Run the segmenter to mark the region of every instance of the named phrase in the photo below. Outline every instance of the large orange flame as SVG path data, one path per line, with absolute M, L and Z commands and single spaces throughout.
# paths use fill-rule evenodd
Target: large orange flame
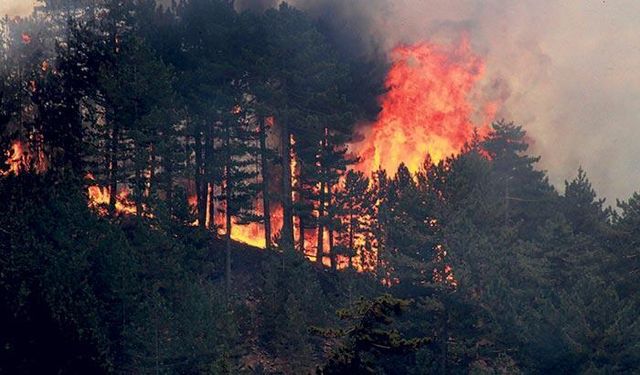
M 266 248 L 264 225 L 258 222 L 245 224 L 239 223 L 237 218 L 232 217 L 232 223 L 231 238 L 236 241 L 260 248 Z M 270 217 L 271 221 L 272 233 L 276 233 L 281 230 L 283 222 L 283 210 L 281 205 L 277 202 L 272 202 Z M 226 235 L 224 208 L 222 206 L 222 210 L 215 212 L 215 223 L 216 229 L 219 235 Z M 197 205 L 197 199 L 196 195 L 190 195 L 188 199 L 189 205 L 194 209 Z M 256 211 L 263 212 L 261 200 L 256 200 Z M 191 225 L 198 226 L 198 218 Z M 206 226 L 208 227 L 209 223 L 207 218 Z M 218 202 L 223 206 L 224 202 Z M 207 212 L 207 217 L 209 216 L 209 212 Z
M 370 174 L 380 167 L 393 174 L 401 162 L 405 162 L 410 171 L 415 172 L 422 166 L 428 153 L 434 163 L 459 152 L 465 143 L 471 139 L 474 129 L 478 126 L 480 135 L 485 134 L 501 103 L 493 101 L 478 103 L 472 102 L 471 94 L 484 73 L 484 61 L 472 52 L 468 41 L 464 38 L 457 47 L 449 48 L 426 42 L 410 46 L 399 46 L 392 52 L 393 64 L 386 79 L 387 93 L 380 98 L 382 109 L 376 122 L 363 126 L 361 130 L 365 137 L 363 141 L 350 145 L 362 160 L 355 168 Z M 356 254 L 352 261 L 352 267 L 360 271 L 375 270 L 377 262 L 377 244 L 370 244 L 370 250 L 365 250 L 365 239 L 357 237 L 355 242 Z M 261 248 L 265 247 L 263 224 L 237 225 L 234 221 L 231 238 Z M 317 230 L 305 230 L 305 255 L 313 261 L 317 256 Z M 274 233 L 282 226 L 282 206 L 275 206 L 271 214 Z M 298 183 L 296 154 L 292 151 L 291 166 L 293 187 Z M 347 257 L 337 256 L 337 268 L 346 268 L 349 262 Z M 224 234 L 224 220 L 216 214 L 216 223 Z M 296 243 L 298 243 L 300 231 L 298 221 L 294 218 Z M 328 254 L 323 255 L 323 264 L 330 265 Z M 325 232 L 325 250 L 328 249 L 328 236 Z M 273 118 L 268 118 L 269 125 L 273 125 Z M 291 138 L 291 144 L 295 147 L 295 139 Z M 294 201 L 299 197 L 294 193 L 292 197 Z M 450 271 L 445 277 L 453 277 Z M 481 110 L 477 111 L 477 105 L 481 105 Z
M 362 160 L 355 168 L 369 174 L 380 167 L 393 174 L 402 161 L 413 173 L 422 166 L 428 153 L 434 163 L 458 152 L 471 137 L 475 126 L 480 127 L 480 134 L 486 132 L 487 125 L 493 120 L 499 103 L 493 102 L 482 103 L 483 111 L 477 125 L 472 120 L 477 114 L 470 93 L 484 73 L 484 61 L 472 52 L 468 41 L 464 38 L 458 47 L 450 48 L 426 42 L 410 46 L 399 46 L 392 51 L 393 64 L 386 79 L 387 92 L 381 97 L 381 111 L 376 122 L 372 125 L 363 126 L 362 132 L 365 137 L 362 142 L 354 143 L 352 147 Z
M 231 238 L 239 242 L 263 249 L 266 248 L 264 225 L 260 223 L 239 224 L 236 218 L 232 218 L 232 223 Z M 272 233 L 276 233 L 282 228 L 283 218 L 283 210 L 281 204 L 274 204 L 270 214 L 271 224 L 273 231 Z M 226 234 L 224 215 L 222 214 L 216 216 L 216 223 L 221 229 L 221 234 Z M 257 203 L 257 210 L 262 210 L 261 205 Z
M 410 46 L 399 46 L 392 51 L 393 63 L 385 82 L 388 91 L 379 99 L 382 109 L 376 122 L 360 127 L 365 139 L 350 146 L 362 160 L 355 168 L 368 174 L 382 168 L 393 174 L 402 162 L 413 172 L 419 170 L 428 154 L 434 163 L 457 153 L 472 136 L 474 128 L 478 127 L 481 135 L 485 134 L 501 103 L 496 101 L 486 101 L 482 103 L 472 103 L 471 93 L 483 75 L 485 67 L 482 58 L 474 54 L 467 39 L 463 39 L 458 46 L 451 48 L 425 42 Z M 367 243 L 365 238 L 356 235 L 355 244 L 356 256 L 352 259 L 342 255 L 336 256 L 338 269 L 346 268 L 349 264 L 358 271 L 373 271 L 378 263 L 376 243 Z M 260 222 L 241 226 L 233 217 L 231 235 L 234 240 L 261 248 L 266 248 L 264 228 Z M 89 205 L 105 215 L 111 193 L 108 188 L 93 184 L 88 188 Z M 17 174 L 28 165 L 28 156 L 20 142 L 16 140 L 8 154 L 9 173 Z M 115 210 L 124 215 L 134 214 L 136 209 L 127 189 L 122 188 L 117 194 Z M 317 259 L 317 230 L 305 230 L 305 255 L 312 260 Z M 272 201 L 271 218 L 272 231 L 275 235 L 283 227 L 283 210 L 280 204 Z M 440 281 L 444 280 L 455 287 L 457 283 L 450 265 L 445 263 L 443 270 L 435 269 L 433 278 Z M 298 163 L 295 151 L 295 140 L 292 135 L 290 142 L 292 146 L 291 165 L 293 187 L 298 184 Z M 226 232 L 224 216 L 216 211 L 215 223 L 220 235 Z M 443 262 L 446 254 L 442 245 L 437 246 L 438 261 Z M 325 251 L 329 248 L 328 233 L 326 229 L 323 237 Z M 275 124 L 274 117 L 267 117 L 266 122 L 271 129 Z M 331 260 L 326 254 L 322 254 L 324 264 L 329 267 Z M 300 224 L 296 221 L 296 243 L 300 236 Z M 25 44 L 31 43 L 31 37 L 25 34 L 22 39 Z M 189 199 L 190 204 L 195 205 L 196 198 L 194 194 Z M 41 70 L 46 71 L 49 66 L 45 59 Z M 241 108 L 237 106 L 231 111 L 235 114 L 240 113 Z M 386 275 L 389 285 L 395 283 L 390 275 Z M 261 211 L 261 203 L 258 199 L 256 206 Z M 296 200 L 298 195 L 294 192 L 291 199 Z M 93 177 L 89 174 L 87 178 L 93 182 Z
M 501 101 L 474 98 L 473 93 L 485 71 L 485 65 L 481 57 L 473 53 L 468 39 L 463 38 L 457 47 L 446 47 L 426 42 L 394 48 L 392 55 L 393 63 L 385 81 L 386 93 L 380 98 L 381 110 L 377 120 L 372 124 L 365 124 L 359 129 L 365 139 L 351 145 L 352 150 L 362 159 L 354 168 L 369 174 L 382 168 L 392 175 L 403 162 L 411 172 L 415 173 L 422 167 L 428 154 L 434 164 L 460 152 L 465 143 L 471 140 L 475 128 L 481 137 L 486 135 L 500 105 Z M 354 260 L 354 268 L 361 270 L 377 267 L 377 246 L 373 246 L 367 252 L 361 242 L 358 246 L 358 256 Z M 447 283 L 455 288 L 457 283 L 450 265 L 446 263 L 442 270 L 434 270 L 434 281 Z M 442 245 L 438 245 L 436 251 L 439 262 L 444 264 L 446 253 Z M 385 279 L 391 285 L 398 282 L 389 274 Z

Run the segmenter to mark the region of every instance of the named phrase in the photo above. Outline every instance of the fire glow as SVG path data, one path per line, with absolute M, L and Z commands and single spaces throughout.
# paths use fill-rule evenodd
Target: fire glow
M 411 172 L 417 172 L 423 165 L 428 154 L 434 164 L 460 152 L 465 143 L 471 139 L 476 129 L 481 137 L 488 133 L 490 123 L 502 103 L 494 100 L 485 100 L 481 102 L 472 96 L 485 71 L 484 60 L 472 52 L 469 41 L 465 38 L 455 47 L 447 47 L 428 42 L 423 42 L 409 46 L 398 46 L 391 52 L 392 64 L 385 81 L 386 93 L 380 97 L 381 111 L 373 124 L 363 124 L 358 129 L 364 139 L 350 145 L 351 149 L 361 160 L 354 168 L 369 175 L 381 168 L 393 175 L 401 163 L 405 164 Z M 338 269 L 350 266 L 360 271 L 375 269 L 377 262 L 377 251 L 373 245 L 360 238 L 355 238 L 355 251 L 357 255 L 352 259 L 339 255 L 335 257 Z M 260 248 L 266 248 L 265 231 L 262 223 L 241 224 L 233 217 L 231 233 L 231 239 Z M 112 192 L 107 188 L 97 185 L 89 173 L 89 205 L 105 216 Z M 8 173 L 17 174 L 29 164 L 29 154 L 17 140 L 7 154 Z M 318 231 L 310 228 L 304 231 L 304 241 L 300 241 L 301 232 L 298 221 L 294 220 L 296 226 L 294 233 L 296 243 L 304 242 L 304 254 L 311 260 L 317 259 Z M 136 208 L 125 186 L 116 193 L 115 213 L 130 215 L 136 214 Z M 283 225 L 283 211 L 281 202 L 272 202 L 270 213 L 272 232 L 276 238 Z M 291 177 L 294 188 L 298 183 L 297 158 L 295 152 L 295 140 L 292 136 Z M 215 213 L 215 229 L 220 236 L 226 234 L 223 211 Z M 435 270 L 434 278 L 445 279 L 455 285 L 451 267 L 447 265 L 444 271 Z M 324 251 L 330 248 L 328 231 L 325 227 L 323 237 Z M 322 255 L 322 263 L 329 266 L 331 262 L 330 253 Z M 267 118 L 269 128 L 275 127 L 274 118 Z M 256 211 L 262 211 L 262 203 L 256 200 Z M 45 59 L 41 69 L 45 71 L 50 67 Z M 195 196 L 190 196 L 189 203 L 195 207 Z M 240 107 L 234 107 L 233 113 L 240 113 Z M 297 193 L 292 193 L 292 200 L 297 201 Z M 32 41 L 23 37 L 25 43 Z
M 94 184 L 95 180 L 93 175 L 90 172 L 85 178 L 92 184 L 86 189 L 89 197 L 89 207 L 95 209 L 100 215 L 108 215 L 108 206 L 110 201 L 111 195 L 110 191 L 108 187 L 101 186 Z M 115 210 L 118 214 L 133 215 L 136 213 L 136 209 L 135 205 L 131 200 L 129 190 L 123 187 L 116 195 L 115 206 Z
M 400 46 L 394 49 L 391 56 L 393 63 L 385 82 L 386 92 L 380 99 L 382 109 L 375 124 L 360 127 L 365 140 L 353 144 L 352 148 L 362 161 L 355 168 L 368 174 L 382 168 L 392 174 L 402 162 L 412 172 L 416 172 L 423 164 L 427 154 L 435 164 L 449 156 L 457 154 L 466 142 L 470 140 L 477 125 L 480 136 L 487 133 L 489 124 L 494 118 L 500 103 L 493 101 L 482 103 L 479 124 L 474 124 L 472 120 L 477 113 L 477 105 L 472 103 L 471 94 L 485 71 L 484 60 L 472 52 L 469 41 L 464 38 L 456 48 L 449 48 L 426 42 L 410 46 Z
M 11 148 L 6 154 L 7 158 L 6 164 L 10 167 L 6 172 L 6 174 L 12 173 L 16 175 L 23 169 L 26 168 L 26 158 L 21 141 L 13 141 Z
M 489 127 L 501 103 L 496 101 L 487 101 L 477 110 L 478 105 L 472 103 L 471 93 L 482 77 L 485 69 L 484 61 L 472 52 L 468 40 L 463 39 L 457 47 L 451 48 L 425 42 L 410 46 L 398 46 L 392 53 L 393 64 L 384 83 L 388 90 L 380 99 L 382 109 L 376 122 L 363 127 L 364 140 L 351 145 L 352 150 L 359 156 L 361 161 L 355 168 L 366 173 L 371 173 L 381 168 L 393 174 L 401 162 L 405 164 L 412 173 L 421 168 L 428 154 L 434 164 L 449 156 L 458 154 L 466 142 L 472 138 L 475 128 L 481 137 L 487 134 Z M 234 219 L 231 234 L 232 239 L 260 248 L 265 248 L 264 227 L 258 222 L 240 226 Z M 352 259 L 351 266 L 360 271 L 374 269 L 377 262 L 376 249 L 365 250 L 363 239 L 356 239 L 356 256 Z M 312 261 L 317 260 L 317 230 L 305 230 L 305 255 Z M 274 204 L 270 214 L 274 234 L 282 228 L 282 205 Z M 295 187 L 297 181 L 297 162 L 295 152 L 295 139 L 290 139 L 293 147 L 291 160 L 292 182 Z M 223 215 L 216 214 L 216 224 L 219 235 L 226 234 Z M 337 255 L 337 269 L 347 268 L 350 264 L 348 257 Z M 453 269 L 443 270 L 443 276 L 449 283 L 454 284 Z M 296 243 L 300 242 L 299 222 L 294 218 L 294 234 Z M 331 263 L 328 254 L 323 254 L 323 263 L 328 267 Z M 327 229 L 324 238 L 324 249 L 329 249 Z M 479 114 L 479 119 L 475 125 L 472 119 Z M 195 195 L 190 202 L 195 206 Z M 297 200 L 295 192 L 291 199 Z
M 0 175 L 7 175 L 12 174 L 17 175 L 25 171 L 31 171 L 37 173 L 42 173 L 46 171 L 48 167 L 48 162 L 43 151 L 40 149 L 34 152 L 30 147 L 19 140 L 13 141 L 10 149 L 5 153 L 6 159 L 5 164 L 8 165 L 8 170 L 4 171 L 5 172 L 0 171 Z

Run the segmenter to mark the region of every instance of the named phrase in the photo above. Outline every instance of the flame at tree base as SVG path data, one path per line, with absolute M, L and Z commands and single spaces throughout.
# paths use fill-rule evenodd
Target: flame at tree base
M 108 187 L 100 186 L 96 184 L 92 184 L 87 189 L 89 200 L 89 207 L 94 209 L 101 215 L 107 215 L 111 197 L 110 189 Z M 136 214 L 136 207 L 134 202 L 130 198 L 130 191 L 126 188 L 121 188 L 119 192 L 116 194 L 115 205 L 115 212 L 119 214 L 132 215 Z M 89 172 L 85 178 L 91 183 L 95 182 L 94 176 Z
M 28 144 L 24 144 L 19 140 L 14 140 L 10 148 L 5 154 L 7 158 L 5 162 L 9 167 L 5 172 L 0 171 L 0 175 L 10 175 L 8 174 L 18 175 L 23 172 L 31 171 L 37 173 L 44 173 L 48 168 L 48 161 L 42 149 L 38 149 L 35 153 Z M 41 136 L 38 143 L 42 143 Z
M 434 164 L 460 152 L 464 145 L 471 140 L 475 130 L 481 138 L 488 133 L 490 124 L 501 105 L 501 101 L 474 97 L 474 90 L 483 76 L 485 68 L 483 59 L 472 52 L 469 41 L 463 38 L 457 47 L 447 47 L 425 42 L 410 46 L 398 46 L 392 53 L 393 64 L 384 83 L 388 91 L 380 98 L 382 110 L 374 123 L 359 127 L 364 139 L 350 145 L 351 150 L 360 157 L 361 162 L 353 168 L 369 174 L 381 169 L 393 174 L 402 162 L 414 173 L 423 166 L 428 155 Z M 356 244 L 356 255 L 351 259 L 343 255 L 335 255 L 336 268 L 341 269 L 351 266 L 358 271 L 374 271 L 378 262 L 376 245 L 365 249 L 364 244 Z M 264 227 L 260 222 L 240 226 L 234 218 L 231 239 L 265 249 Z M 304 255 L 312 261 L 317 261 L 317 229 L 309 228 L 305 230 Z M 282 205 L 277 205 L 271 213 L 273 233 L 277 233 L 282 226 Z M 328 234 L 325 230 L 324 239 L 324 252 L 322 262 L 325 266 L 331 266 L 332 256 L 326 253 L 329 249 Z M 446 270 L 437 274 L 450 283 L 456 283 L 449 265 Z M 224 216 L 215 214 L 219 235 L 224 235 Z M 301 244 L 299 223 L 294 219 L 294 235 L 296 244 Z M 292 153 L 292 171 L 296 171 L 296 155 Z M 295 186 L 295 172 L 292 178 Z M 295 139 L 290 141 L 295 146 Z
M 403 162 L 411 172 L 416 172 L 423 166 L 427 156 L 435 163 L 460 152 L 465 143 L 470 141 L 476 129 L 481 137 L 488 132 L 489 126 L 501 104 L 500 100 L 490 100 L 474 96 L 474 91 L 485 71 L 484 61 L 472 52 L 468 39 L 463 39 L 459 45 L 451 48 L 425 42 L 410 46 L 399 46 L 392 51 L 393 64 L 384 83 L 388 91 L 379 99 L 382 109 L 376 122 L 359 127 L 364 140 L 350 144 L 350 148 L 362 161 L 354 168 L 368 174 L 384 168 L 391 176 Z M 333 260 L 337 269 L 352 267 L 359 271 L 374 271 L 378 263 L 377 245 L 356 243 L 355 256 L 351 258 L 338 254 L 327 254 L 329 234 L 325 231 L 322 259 L 323 265 L 330 266 Z M 41 151 L 34 153 L 17 140 L 6 154 L 9 169 L 2 174 L 18 174 L 24 171 L 45 171 L 47 163 Z M 264 224 L 260 223 L 240 224 L 236 218 L 232 218 L 231 238 L 258 248 L 266 248 Z M 88 187 L 89 205 L 97 209 L 100 214 L 106 215 L 112 192 L 107 188 L 93 184 Z M 318 230 L 313 228 L 306 228 L 304 241 L 300 241 L 300 227 L 295 229 L 296 243 L 304 242 L 304 254 L 311 260 L 316 260 L 319 255 L 317 250 Z M 136 207 L 125 187 L 116 192 L 115 212 L 130 215 L 136 213 Z M 270 213 L 272 232 L 276 237 L 283 224 L 282 205 L 274 204 Z M 441 270 L 435 268 L 433 278 L 455 285 L 452 268 L 448 264 Z M 220 235 L 225 235 L 223 212 L 214 215 L 214 226 Z M 296 154 L 292 153 L 292 184 L 296 184 Z M 272 118 L 268 118 L 269 127 L 275 126 Z M 444 262 L 444 252 L 440 251 L 440 261 Z M 295 145 L 293 137 L 290 144 Z M 90 174 L 87 179 L 94 180 Z

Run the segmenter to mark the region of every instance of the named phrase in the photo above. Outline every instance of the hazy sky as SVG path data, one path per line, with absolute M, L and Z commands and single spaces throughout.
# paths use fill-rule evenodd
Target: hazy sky
M 487 74 L 483 89 L 500 90 L 506 99 L 505 107 L 501 115 L 523 125 L 533 138 L 533 151 L 542 156 L 541 167 L 549 171 L 552 182 L 562 190 L 562 181 L 572 177 L 580 164 L 584 167 L 597 190 L 613 204 L 615 198 L 626 198 L 634 191 L 640 191 L 640 21 L 640 0 L 513 1 L 509 0 L 332 0 L 292 0 L 295 5 L 314 11 L 320 9 L 339 12 L 346 21 L 354 17 L 366 25 L 366 31 L 388 48 L 400 42 L 410 43 L 425 39 L 451 43 L 464 31 L 471 40 L 474 51 L 487 59 Z M 0 14 L 25 14 L 32 5 L 32 0 L 0 0 Z
M 599 192 L 609 198 L 626 197 L 640 188 L 640 92 L 640 1 L 540 1 L 518 2 L 505 0 L 456 2 L 458 10 L 436 5 L 450 4 L 450 2 L 396 1 L 400 23 L 393 28 L 407 27 L 406 38 L 433 30 L 452 21 L 466 28 L 475 46 L 487 59 L 488 79 L 503 79 L 508 85 L 510 94 L 505 104 L 504 116 L 524 125 L 534 140 L 533 150 L 542 156 L 542 167 L 549 171 L 552 181 L 560 188 L 563 180 L 571 177 L 580 164 L 584 167 Z M 432 19 L 426 30 L 421 30 L 421 19 Z M 435 14 L 433 9 L 443 9 Z
M 11 16 L 20 15 L 24 15 L 29 13 L 35 4 L 35 0 L 0 0 L 0 14 L 3 16 L 7 14 Z

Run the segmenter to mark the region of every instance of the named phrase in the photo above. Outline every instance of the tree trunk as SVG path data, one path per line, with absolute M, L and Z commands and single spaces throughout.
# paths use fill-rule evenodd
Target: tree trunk
M 263 210 L 265 240 L 265 248 L 270 251 L 271 248 L 271 237 L 272 239 L 271 230 L 270 204 L 268 177 L 267 153 L 266 136 L 267 138 L 266 130 L 265 119 L 261 116 L 259 119 L 260 154 L 261 158 L 260 162 L 262 181 L 261 190 L 262 188 Z
M 215 153 L 216 151 L 213 130 L 212 126 L 207 126 L 206 125 L 205 156 L 205 166 L 204 166 L 207 178 L 204 183 L 205 199 L 207 206 L 205 210 L 208 214 L 206 221 L 206 226 L 211 230 L 215 231 L 215 182 L 216 176 L 215 169 Z
M 299 220 L 299 238 L 298 240 L 300 252 L 305 255 L 305 240 L 304 242 L 305 236 L 305 229 L 304 224 L 305 226 L 305 221 L 300 215 Z
M 156 185 L 156 175 L 155 171 L 156 169 L 156 165 L 155 148 L 153 144 L 150 145 L 149 166 L 150 170 L 149 177 L 149 181 L 148 186 L 146 190 L 146 197 L 149 198 L 153 197 L 155 185 Z
M 140 157 L 138 155 L 133 158 L 137 159 L 135 162 L 136 166 L 135 167 L 135 186 L 134 195 L 136 211 L 136 216 L 139 217 L 142 215 L 142 199 L 143 191 L 142 186 L 143 184 L 142 179 L 142 175 L 139 161 Z M 139 154 L 139 151 L 136 151 L 136 154 Z
M 328 226 L 328 238 L 329 256 L 331 260 L 331 264 L 333 269 L 337 269 L 337 259 L 334 250 L 334 237 L 333 222 L 334 218 L 333 216 L 333 212 L 331 208 L 332 200 L 332 187 L 331 183 L 327 183 L 326 202 L 327 200 Z
M 355 255 L 354 246 L 354 209 L 352 205 L 350 203 L 349 212 L 349 255 L 348 253 L 349 261 L 349 267 L 353 266 L 352 265 L 352 260 Z
M 232 228 L 231 211 L 229 207 L 230 201 L 228 194 L 230 193 L 229 184 L 227 184 L 226 215 L 225 229 L 226 233 L 226 243 L 225 266 L 225 277 L 226 293 L 227 297 L 230 296 L 231 284 L 231 238 Z
M 324 130 L 324 137 L 322 141 L 319 160 L 320 180 L 320 191 L 319 200 L 318 219 L 317 252 L 318 264 L 322 265 L 322 259 L 324 255 L 324 222 L 326 199 L 326 185 L 328 176 L 328 172 L 326 168 L 325 158 L 328 141 L 327 139 L 328 135 L 328 131 L 326 127 Z
M 201 127 L 198 126 L 194 135 L 195 143 L 194 149 L 195 153 L 195 181 L 197 214 L 199 227 L 204 228 L 206 227 L 206 195 L 202 188 L 204 183 L 203 178 L 203 166 L 204 162 L 203 157 L 203 149 L 201 137 L 202 137 Z
M 111 216 L 115 216 L 116 204 L 116 200 L 118 183 L 117 179 L 118 167 L 118 151 L 119 140 L 118 142 L 119 134 L 119 126 L 117 122 L 113 122 L 113 128 L 111 134 L 109 153 L 109 191 L 110 195 L 109 200 L 109 212 Z
M 215 218 L 215 186 L 213 180 L 207 184 L 207 189 L 208 199 L 207 197 L 208 207 L 207 211 L 208 213 L 208 228 L 214 232 L 216 227 Z
M 166 200 L 169 205 L 169 207 L 173 208 L 172 200 L 173 198 L 173 184 L 172 186 L 173 178 L 173 160 L 167 157 L 167 158 L 163 157 L 164 173 L 164 182 L 165 186 Z M 172 213 L 174 211 L 171 209 Z
M 322 265 L 322 259 L 324 255 L 324 226 L 323 222 L 325 213 L 325 208 L 326 184 L 323 178 L 320 185 L 320 191 L 318 217 L 318 223 L 317 246 L 317 260 L 318 264 Z
M 283 212 L 282 241 L 283 248 L 288 251 L 294 251 L 293 221 L 292 208 L 292 188 L 291 153 L 291 147 L 290 134 L 287 117 L 286 116 L 287 110 L 285 107 L 285 117 L 282 122 L 281 131 L 281 146 L 282 172 L 283 192 L 282 190 Z
M 232 211 L 231 207 L 232 203 L 232 186 L 231 163 L 230 140 L 230 126 L 228 126 L 225 132 L 225 199 L 226 203 L 225 212 L 225 232 L 226 237 L 225 272 L 226 295 L 228 300 L 230 295 L 231 287 L 231 245 L 232 223 Z

